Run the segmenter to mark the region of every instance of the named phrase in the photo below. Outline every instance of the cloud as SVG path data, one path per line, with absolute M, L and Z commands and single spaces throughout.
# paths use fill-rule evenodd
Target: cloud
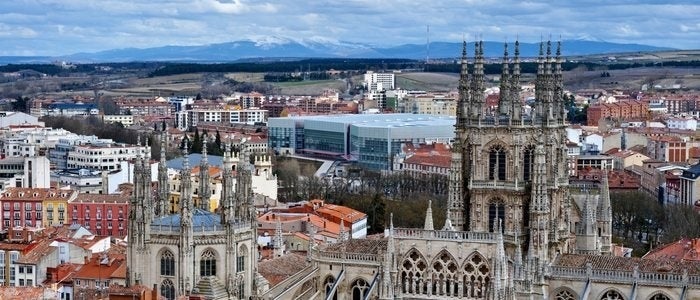
M 0 1 L 0 43 L 4 46 L 3 53 L 31 53 L 39 55 L 53 55 L 96 51 L 116 48 L 206 44 L 248 39 L 259 41 L 280 39 L 302 41 L 312 38 L 317 41 L 344 41 L 383 46 L 426 42 L 426 26 L 430 25 L 431 41 L 459 41 L 464 34 L 469 39 L 479 34 L 486 40 L 514 39 L 517 35 L 522 41 L 538 41 L 541 36 L 553 35 L 568 39 L 583 37 L 614 42 L 639 43 L 688 49 L 700 47 L 700 24 L 695 16 L 700 15 L 700 5 L 697 1 L 627 0 L 610 1 L 594 0 L 561 1 L 547 0 L 398 0 L 387 1 L 365 0 L 324 0 L 308 1 L 270 0 L 108 0 L 93 1 L 72 0 Z

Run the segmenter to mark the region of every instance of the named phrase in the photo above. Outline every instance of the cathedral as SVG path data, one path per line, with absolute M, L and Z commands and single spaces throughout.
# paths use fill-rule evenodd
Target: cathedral
M 167 169 L 165 162 L 165 147 L 161 147 L 161 157 L 158 173 L 159 189 L 153 190 L 148 157 L 137 157 L 134 168 L 133 191 L 128 219 L 127 262 L 127 280 L 129 285 L 158 286 L 160 295 L 169 300 L 186 295 L 198 295 L 208 299 L 247 299 L 267 290 L 267 283 L 257 272 L 257 228 L 255 212 L 252 202 L 252 167 L 244 145 L 239 146 L 238 161 L 234 161 L 231 146 L 227 145 L 224 153 L 222 178 L 223 183 L 222 200 L 216 213 L 209 212 L 208 187 L 200 187 L 200 200 L 197 206 L 193 201 L 191 172 L 186 153 L 181 174 L 181 195 L 179 212 L 171 214 L 170 208 Z M 204 176 L 208 175 L 208 165 L 205 142 L 203 149 L 203 157 L 199 167 Z M 165 146 L 165 134 L 160 142 Z M 237 184 L 233 183 L 235 173 Z
M 455 136 L 450 174 L 446 223 L 434 227 L 431 208 L 427 209 L 424 228 L 394 228 L 393 221 L 383 236 L 349 240 L 330 245 L 316 245 L 314 238 L 310 240 L 308 266 L 260 295 L 260 299 L 508 299 L 599 300 L 622 299 L 666 300 L 675 299 L 700 299 L 700 264 L 612 256 L 612 216 L 607 177 L 603 176 L 601 185 L 569 183 L 565 135 L 567 109 L 563 95 L 561 44 L 541 43 L 535 84 L 536 98 L 533 105 L 524 109 L 521 100 L 519 42 L 514 43 L 514 57 L 510 57 L 506 46 L 503 58 L 498 107 L 487 107 L 484 92 L 484 55 L 482 42 L 476 42 L 472 63 L 467 60 L 467 44 L 463 46 Z
M 561 44 L 541 43 L 535 82 L 536 96 L 532 106 L 522 106 L 519 42 L 515 42 L 512 57 L 504 50 L 498 107 L 486 105 L 483 42 L 475 42 L 472 62 L 467 59 L 467 43 L 463 45 L 457 114 L 448 192 L 446 224 L 433 224 L 432 207 L 427 209 L 423 228 L 394 228 L 392 218 L 384 234 L 361 239 L 343 238 L 338 243 L 321 245 L 313 226 L 307 227 L 309 239 L 306 262 L 296 254 L 280 255 L 271 261 L 259 263 L 257 258 L 255 210 L 251 201 L 250 166 L 244 149 L 235 167 L 229 146 L 224 157 L 223 191 L 218 213 L 207 212 L 206 192 L 201 196 L 199 205 L 194 205 L 191 196 L 190 167 L 184 163 L 181 208 L 177 214 L 167 214 L 167 195 L 152 195 L 169 192 L 167 188 L 152 191 L 150 173 L 143 167 L 148 158 L 139 157 L 136 164 L 128 234 L 128 284 L 158 285 L 160 294 L 168 299 L 197 293 L 207 299 L 324 299 L 328 300 L 452 299 L 533 300 L 546 299 L 643 300 L 700 299 L 700 263 L 619 257 L 612 254 L 612 216 L 607 176 L 600 177 L 601 185 L 569 183 L 565 127 L 567 112 L 563 95 Z M 272 268 L 281 273 L 285 267 L 295 266 L 284 279 L 272 285 L 257 270 L 264 264 L 273 264 Z M 201 176 L 206 176 L 206 157 L 200 165 Z M 167 178 L 167 169 L 160 167 L 159 178 Z M 233 170 L 239 184 L 233 189 Z

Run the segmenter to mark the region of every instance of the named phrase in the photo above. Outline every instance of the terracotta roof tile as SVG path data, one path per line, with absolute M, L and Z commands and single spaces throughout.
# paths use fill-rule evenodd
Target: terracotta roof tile
M 380 254 L 386 251 L 387 243 L 387 239 L 348 239 L 350 240 L 341 243 L 337 243 L 328 245 L 323 249 L 324 251 L 337 252 L 359 253 L 370 254 Z
M 689 238 L 684 238 L 674 242 L 660 246 L 644 255 L 642 259 L 664 259 L 676 261 L 695 261 L 700 262 L 700 238 L 691 239 Z
M 684 269 L 688 269 L 688 274 L 695 275 L 700 274 L 700 262 L 693 261 L 689 262 L 684 262 L 660 259 L 648 259 L 610 256 L 590 255 L 564 254 L 557 258 L 553 265 L 561 267 L 586 268 L 586 264 L 590 263 L 593 269 L 605 270 L 628 271 L 633 271 L 636 265 L 641 272 L 658 272 L 682 274 Z
M 295 274 L 305 268 L 308 263 L 305 256 L 293 253 L 291 253 L 284 256 L 260 262 L 258 266 L 258 270 L 261 275 L 266 278 L 272 287 L 276 285 L 290 276 Z

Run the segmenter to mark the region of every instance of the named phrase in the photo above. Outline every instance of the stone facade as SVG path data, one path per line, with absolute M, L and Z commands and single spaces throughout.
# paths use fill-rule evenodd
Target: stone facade
M 247 154 L 239 155 L 237 179 L 239 183 L 233 191 L 233 179 L 234 162 L 228 146 L 223 161 L 222 179 L 224 183 L 218 215 L 200 207 L 195 207 L 191 195 L 192 184 L 190 168 L 187 157 L 183 161 L 182 178 L 190 179 L 182 182 L 181 210 L 173 215 L 164 209 L 168 196 L 167 189 L 158 190 L 159 199 L 155 199 L 151 184 L 151 172 L 143 167 L 148 158 L 138 157 L 134 171 L 134 190 L 129 213 L 129 223 L 127 265 L 128 285 L 158 285 L 160 294 L 168 300 L 185 295 L 200 295 L 207 299 L 245 299 L 255 296 L 268 289 L 266 281 L 257 275 L 257 225 L 252 202 L 251 177 L 253 172 Z M 159 181 L 167 181 L 167 168 L 159 168 Z M 205 154 L 200 168 L 207 172 L 208 164 Z
M 566 113 L 563 98 L 560 49 L 552 56 L 551 43 L 542 44 L 536 82 L 536 103 L 531 113 L 521 111 L 519 54 L 517 41 L 512 63 L 505 51 L 499 107 L 492 109 L 485 106 L 482 43 L 475 44 L 475 60 L 470 74 L 464 47 L 457 114 L 456 135 L 450 171 L 447 221 L 439 231 L 433 228 L 431 208 L 427 210 L 425 228 L 394 228 L 393 223 L 381 238 L 354 239 L 331 245 L 317 246 L 311 238 L 309 253 L 309 266 L 274 286 L 259 298 L 266 299 L 552 299 L 560 300 L 581 299 L 695 299 L 700 296 L 700 263 L 680 263 L 611 256 L 611 209 L 606 177 L 600 187 L 573 185 L 569 183 L 566 159 Z

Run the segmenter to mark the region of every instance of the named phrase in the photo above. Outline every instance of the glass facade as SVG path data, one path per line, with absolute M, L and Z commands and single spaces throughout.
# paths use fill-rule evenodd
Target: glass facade
M 343 155 L 347 155 L 348 153 L 346 147 L 346 138 L 344 132 L 338 132 L 318 130 L 308 129 L 304 129 L 304 145 L 305 149 L 329 152 L 331 152 Z

